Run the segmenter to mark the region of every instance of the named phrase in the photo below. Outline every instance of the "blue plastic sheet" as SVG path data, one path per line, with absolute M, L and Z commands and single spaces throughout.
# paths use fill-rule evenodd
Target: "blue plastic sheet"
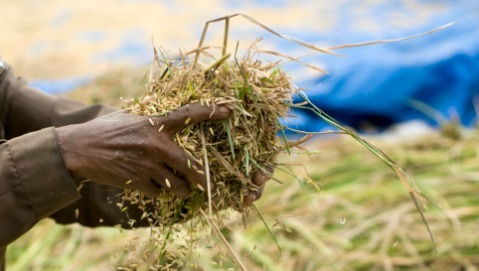
M 305 88 L 309 98 L 317 106 L 344 124 L 360 130 L 373 127 L 378 128 L 385 128 L 395 123 L 413 120 L 422 120 L 434 126 L 440 125 L 441 119 L 450 120 L 457 117 L 462 124 L 468 126 L 477 124 L 477 117 L 474 102 L 479 93 L 479 1 L 445 1 L 442 3 L 446 8 L 433 19 L 422 25 L 413 27 L 400 31 L 394 30 L 394 37 L 403 37 L 429 31 L 447 23 L 455 21 L 454 25 L 447 29 L 427 36 L 402 42 L 369 46 L 356 49 L 337 51 L 351 56 L 345 59 L 339 59 L 335 57 L 322 57 L 321 61 L 331 74 L 320 78 L 307 79 L 297 83 Z M 318 117 L 309 111 L 303 110 L 295 110 L 296 118 L 285 124 L 304 131 L 317 131 L 330 128 Z M 391 34 L 380 32 L 369 35 L 365 32 L 346 33 L 342 30 L 341 37 L 336 37 L 339 43 L 346 43 L 386 38 L 391 38 Z M 385 14 L 397 7 L 397 0 L 378 5 L 376 13 Z M 347 29 L 353 21 L 345 21 L 335 26 L 339 29 Z M 382 15 L 376 20 L 380 22 Z

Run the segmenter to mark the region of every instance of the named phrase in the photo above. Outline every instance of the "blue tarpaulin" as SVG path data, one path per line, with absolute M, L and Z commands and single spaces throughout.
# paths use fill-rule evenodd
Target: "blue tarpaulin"
M 385 128 L 392 124 L 413 120 L 422 120 L 434 126 L 440 125 L 441 118 L 448 120 L 457 117 L 464 126 L 476 125 L 478 109 L 473 105 L 479 94 L 479 1 L 442 1 L 446 8 L 424 24 L 401 30 L 394 30 L 394 37 L 404 37 L 428 31 L 450 22 L 456 22 L 451 27 L 424 37 L 401 42 L 368 46 L 360 48 L 337 51 L 349 55 L 349 58 L 321 57 L 322 62 L 330 74 L 324 77 L 307 79 L 299 83 L 303 88 L 311 101 L 317 106 L 344 124 L 361 130 L 367 127 Z M 296 117 L 288 124 L 303 131 L 317 131 L 329 127 L 309 110 L 295 110 Z M 364 32 L 349 33 L 345 30 L 354 22 L 346 21 L 339 24 L 337 42 L 344 43 L 385 38 L 391 38 L 391 34 L 382 32 L 371 34 Z M 380 4 L 380 15 L 397 7 L 397 1 Z

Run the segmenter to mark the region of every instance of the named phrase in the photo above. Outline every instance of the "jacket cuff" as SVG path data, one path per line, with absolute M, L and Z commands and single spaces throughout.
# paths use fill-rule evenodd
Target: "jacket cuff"
M 38 219 L 44 218 L 79 199 L 80 195 L 77 190 L 73 180 L 66 168 L 58 143 L 57 135 L 54 128 L 50 127 L 39 131 L 27 134 L 13 139 L 9 141 L 9 146 L 12 157 L 21 182 L 30 203 Z

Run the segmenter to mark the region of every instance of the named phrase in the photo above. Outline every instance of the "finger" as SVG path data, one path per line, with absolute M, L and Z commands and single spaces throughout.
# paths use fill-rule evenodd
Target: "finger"
M 264 190 L 264 183 L 263 185 L 257 188 L 257 190 L 249 192 L 244 198 L 244 203 L 246 206 L 250 206 L 253 202 L 261 198 L 262 195 Z
M 190 125 L 201 122 L 209 120 L 214 120 L 225 119 L 230 115 L 231 111 L 226 105 L 217 105 L 213 104 L 209 106 L 207 105 L 202 105 L 199 103 L 192 103 L 178 108 L 174 110 L 166 117 L 167 119 L 165 125 L 167 129 L 174 133 L 183 129 Z
M 165 161 L 165 165 L 166 164 L 178 172 L 180 172 L 192 186 L 201 190 L 204 191 L 208 188 L 206 172 L 205 168 L 197 160 L 190 156 L 187 152 L 177 145 L 172 142 L 168 143 L 164 142 L 169 145 L 168 147 L 169 152 L 168 155 L 168 161 Z M 213 181 L 210 180 L 210 189 L 213 190 L 215 186 Z
M 179 198 L 185 198 L 189 195 L 191 191 L 187 184 L 185 180 L 184 180 L 173 172 L 165 168 L 158 168 L 156 176 L 152 176 L 152 180 L 163 187 L 165 189 L 169 191 Z
M 270 180 L 271 176 L 265 173 L 261 172 L 256 172 L 253 176 L 252 182 L 257 186 L 256 191 L 252 191 L 247 194 L 244 199 L 244 203 L 246 206 L 250 206 L 254 201 L 258 200 L 262 196 L 266 182 Z M 270 174 L 274 171 L 273 168 L 267 167 L 267 171 L 271 173 Z
M 266 182 L 270 179 L 271 179 L 271 176 L 265 173 L 261 172 L 258 172 L 253 175 L 253 183 L 258 186 L 260 187 L 265 185 Z
M 253 183 L 257 186 L 257 190 L 252 192 L 253 193 L 255 193 L 255 200 L 259 199 L 262 195 L 266 182 L 270 180 L 271 178 L 271 176 L 265 173 L 261 172 L 258 172 L 253 175 Z M 271 172 L 273 170 L 268 169 L 268 171 L 270 171 Z
M 149 181 L 127 181 L 125 185 L 126 188 L 140 191 L 141 192 L 146 196 L 150 198 L 153 198 L 158 196 L 163 190 L 161 186 L 156 183 L 152 182 L 148 180 Z

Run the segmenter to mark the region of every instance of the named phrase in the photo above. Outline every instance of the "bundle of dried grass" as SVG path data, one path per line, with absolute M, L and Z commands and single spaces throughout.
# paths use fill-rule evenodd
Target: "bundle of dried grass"
M 166 191 L 155 200 L 158 207 L 157 213 L 149 214 L 153 220 L 165 224 L 179 221 L 186 217 L 194 217 L 199 214 L 198 209 L 208 210 L 213 213 L 230 208 L 240 211 L 244 210 L 243 197 L 258 188 L 252 183 L 251 178 L 256 171 L 271 174 L 268 169 L 274 167 L 276 155 L 283 149 L 277 134 L 281 127 L 278 118 L 285 117 L 292 103 L 291 98 L 295 91 L 286 74 L 278 67 L 277 63 L 267 63 L 256 60 L 249 53 L 240 59 L 227 54 L 209 66 L 199 63 L 195 65 L 193 61 L 186 56 L 177 61 L 161 60 L 157 56 L 155 63 L 159 68 L 160 73 L 151 75 L 147 93 L 142 97 L 131 102 L 128 107 L 135 114 L 163 116 L 178 107 L 191 103 L 198 102 L 204 104 L 225 104 L 232 109 L 232 117 L 222 121 L 208 121 L 204 123 L 191 125 L 177 134 L 173 140 L 207 169 L 214 176 L 216 187 L 209 195 L 201 189 L 194 187 L 190 197 L 181 199 Z

